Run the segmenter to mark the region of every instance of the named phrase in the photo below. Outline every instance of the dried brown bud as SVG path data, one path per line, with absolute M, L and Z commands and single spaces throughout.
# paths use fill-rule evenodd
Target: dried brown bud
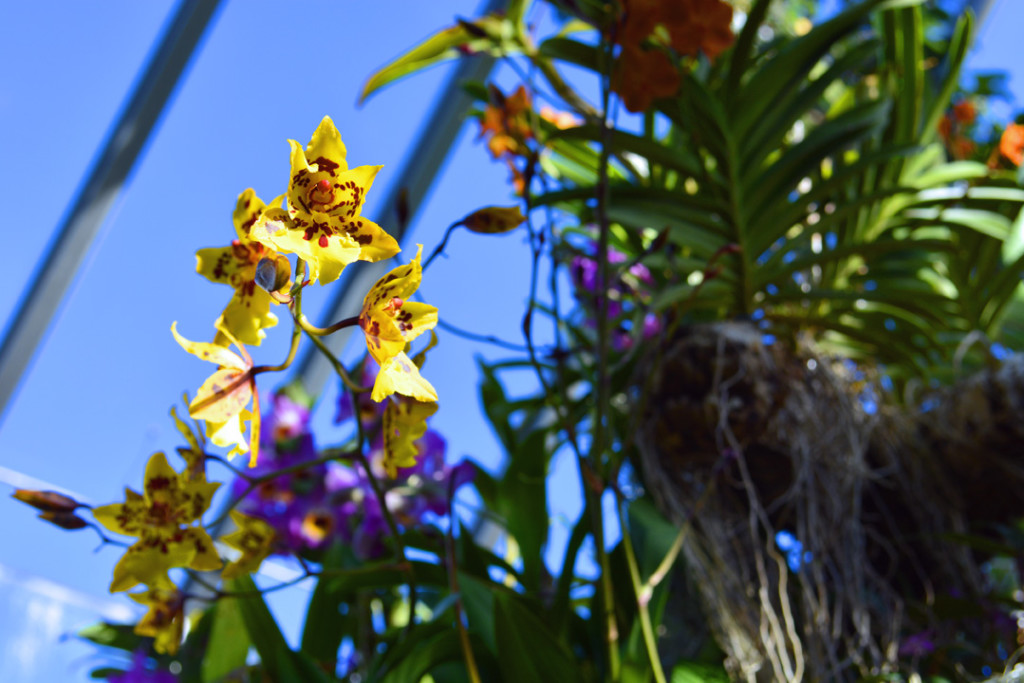
M 38 517 L 59 527 L 66 530 L 77 530 L 89 526 L 87 522 L 76 515 L 72 512 L 60 511 L 44 511 L 39 514 Z
M 473 232 L 483 234 L 498 234 L 510 231 L 522 224 L 526 220 L 517 205 L 513 207 L 487 207 L 480 209 L 465 217 L 460 223 Z
M 62 513 L 69 513 L 84 505 L 67 496 L 53 491 L 41 491 L 21 489 L 17 489 L 12 497 L 45 512 Z

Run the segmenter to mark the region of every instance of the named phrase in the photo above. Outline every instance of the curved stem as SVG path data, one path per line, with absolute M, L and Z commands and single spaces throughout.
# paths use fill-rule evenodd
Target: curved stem
M 312 342 L 331 364 L 336 373 L 348 390 L 354 393 L 364 393 L 371 390 L 369 388 L 365 388 L 354 382 L 349 375 L 343 365 L 317 335 L 309 332 L 304 329 Z M 298 325 L 302 326 L 301 321 Z
M 408 563 L 405 546 L 398 527 L 390 510 L 387 505 L 386 497 L 380 484 L 371 468 L 369 460 L 362 450 L 362 435 L 360 441 L 360 446 L 355 453 L 355 458 L 359 461 L 363 468 L 380 506 L 383 516 L 395 543 L 395 550 L 396 562 L 403 563 Z M 417 600 L 417 587 L 414 571 L 408 571 L 409 609 L 409 620 L 407 626 L 407 634 L 415 624 L 415 607 Z M 357 417 L 357 422 L 362 432 L 361 422 Z M 353 403 L 356 398 L 352 396 Z
M 438 245 L 423 264 L 421 270 L 425 271 L 438 255 L 442 253 L 453 231 L 458 227 L 463 224 L 462 220 L 454 223 L 448 227 L 442 239 Z
M 602 107 L 600 118 L 601 141 L 595 214 L 599 225 L 599 237 L 598 256 L 599 262 L 598 289 L 599 293 L 597 319 L 598 327 L 596 395 L 592 444 L 589 460 L 590 465 L 599 471 L 605 456 L 611 449 L 606 436 L 606 414 L 610 393 L 610 379 L 608 371 L 609 337 L 607 284 L 609 280 L 609 265 L 608 256 L 610 225 L 607 209 L 608 199 L 608 170 L 610 154 L 610 130 L 608 126 L 610 99 L 610 71 L 612 60 L 611 47 L 614 41 L 608 41 L 601 77 Z M 609 560 L 604 546 L 604 529 L 600 494 L 584 480 L 584 487 L 591 499 L 594 540 L 601 571 L 600 579 L 603 599 L 609 671 L 611 681 L 618 681 L 621 677 L 617 626 Z
M 641 583 L 641 579 L 629 528 L 628 520 L 624 510 L 624 503 L 616 489 L 616 503 L 622 536 L 622 544 L 625 552 L 630 579 L 637 603 L 642 636 L 654 678 L 656 683 L 667 683 L 661 663 L 650 615 L 649 607 L 650 593 L 645 591 Z
M 460 644 L 467 669 L 467 673 L 471 683 L 481 683 L 481 680 L 466 627 L 463 623 L 463 610 L 461 593 L 457 575 L 458 571 L 454 543 L 454 512 L 453 508 L 454 488 L 454 478 L 450 476 L 447 485 L 447 497 L 449 516 L 449 523 L 445 539 L 450 593 L 456 597 L 454 605 L 454 613 Z
M 327 336 L 341 329 L 355 326 L 359 324 L 359 316 L 354 316 L 343 319 L 325 328 L 318 327 L 309 322 L 305 315 L 301 315 L 296 318 L 297 325 L 301 327 L 303 331 L 307 332 L 310 336 Z
M 509 342 L 492 335 L 483 335 L 463 329 L 441 319 L 438 319 L 438 327 L 458 336 L 473 341 L 491 344 L 505 349 L 522 352 L 527 350 L 526 346 Z

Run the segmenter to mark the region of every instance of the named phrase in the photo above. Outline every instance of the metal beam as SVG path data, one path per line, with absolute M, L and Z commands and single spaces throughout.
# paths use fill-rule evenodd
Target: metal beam
M 49 329 L 51 322 L 101 226 L 116 200 L 176 87 L 189 61 L 219 5 L 221 0 L 182 0 L 156 49 L 136 83 L 116 123 L 46 250 L 40 259 L 0 344 L 0 421 L 4 415 L 36 351 Z
M 995 4 L 995 0 L 968 0 L 968 7 L 975 13 L 975 26 L 979 28 L 984 25 L 989 13 Z
M 397 176 L 392 182 L 379 211 L 373 218 L 401 243 L 406 226 L 412 222 L 443 164 L 473 102 L 462 86 L 468 81 L 484 81 L 493 68 L 494 58 L 482 54 L 473 57 L 460 59 L 454 71 L 438 94 L 434 108 L 424 121 Z M 361 263 L 356 267 L 347 268 L 333 287 L 335 292 L 319 319 L 319 325 L 326 326 L 340 319 L 356 315 L 369 288 L 391 265 L 382 263 Z M 313 396 L 319 395 L 328 378 L 333 375 L 333 367 L 314 346 L 307 346 L 295 365 L 294 376 L 300 379 L 305 389 Z M 335 356 L 341 355 L 352 333 L 352 328 L 346 328 L 322 339 Z M 501 0 L 486 0 L 477 16 L 501 9 L 506 4 Z

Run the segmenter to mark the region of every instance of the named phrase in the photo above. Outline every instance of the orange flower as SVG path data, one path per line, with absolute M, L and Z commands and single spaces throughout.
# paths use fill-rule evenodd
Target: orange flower
M 976 108 L 972 102 L 966 98 L 953 105 L 953 115 L 957 122 L 966 125 L 970 125 L 976 120 L 977 112 Z
M 678 92 L 681 80 L 678 70 L 666 54 L 656 49 L 646 50 L 636 47 L 624 46 L 613 76 L 612 88 L 621 98 L 625 107 L 631 112 L 638 113 L 647 110 L 655 99 L 673 96 Z
M 533 136 L 527 113 L 531 110 L 531 98 L 525 87 L 521 86 L 512 94 L 507 97 L 492 85 L 491 92 L 492 103 L 484 110 L 479 137 L 489 136 L 488 147 L 494 159 L 507 155 L 527 155 L 526 141 Z
M 613 90 L 618 93 L 629 111 L 640 112 L 649 108 L 654 100 L 675 95 L 679 88 L 680 77 L 672 59 L 657 47 L 670 47 L 679 55 L 694 56 L 702 52 L 711 59 L 715 59 L 733 43 L 734 37 L 731 29 L 732 7 L 722 0 L 624 0 L 624 12 L 619 22 L 618 39 L 622 49 L 613 79 Z M 654 46 L 644 45 L 648 40 L 653 38 Z
M 734 38 L 731 27 L 733 12 L 732 6 L 722 0 L 666 0 L 663 4 L 664 17 L 662 20 L 667 26 L 672 47 L 681 54 L 695 56 L 701 51 L 712 61 L 732 45 Z
M 1001 138 L 999 148 L 1001 154 L 1008 159 L 1016 166 L 1021 166 L 1024 162 L 1024 125 L 1018 124 L 1010 124 L 1004 132 Z
M 560 111 L 548 106 L 543 106 L 540 111 L 541 118 L 549 122 L 559 129 L 564 130 L 582 125 L 582 120 L 578 117 L 569 112 Z
M 938 132 L 941 138 L 944 142 L 948 142 L 952 134 L 954 124 L 952 116 L 947 112 L 940 120 L 937 126 Z
M 957 136 L 950 141 L 949 145 L 950 151 L 953 157 L 958 160 L 962 160 L 967 159 L 973 155 L 976 147 L 974 141 L 967 137 L 963 136 Z

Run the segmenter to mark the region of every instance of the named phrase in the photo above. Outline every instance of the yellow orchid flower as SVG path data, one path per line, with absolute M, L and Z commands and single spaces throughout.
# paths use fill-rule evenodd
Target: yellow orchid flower
M 128 595 L 132 600 L 149 608 L 147 612 L 134 628 L 135 634 L 155 638 L 154 647 L 158 653 L 174 655 L 180 647 L 184 623 L 184 594 L 172 586 L 170 588 L 152 588 L 145 592 Z
M 389 401 L 384 412 L 382 426 L 384 448 L 383 465 L 389 477 L 397 478 L 397 467 L 412 467 L 416 465 L 417 448 L 415 442 L 425 434 L 427 428 L 426 420 L 438 410 L 437 403 L 424 403 L 413 400 L 406 399 L 398 401 L 394 400 Z
M 437 307 L 405 300 L 418 289 L 422 278 L 421 259 L 422 245 L 418 245 L 418 250 L 414 259 L 408 264 L 397 267 L 378 280 L 366 295 L 358 320 L 365 334 L 369 352 L 381 367 L 371 395 L 372 399 L 379 402 L 394 392 L 426 402 L 437 401 L 436 391 L 420 374 L 418 369 L 405 353 L 406 344 L 437 324 Z
M 188 447 L 178 447 L 176 450 L 186 463 L 186 468 L 182 475 L 189 479 L 195 479 L 205 481 L 206 474 L 205 463 L 205 439 L 201 430 L 197 433 L 193 430 L 191 425 L 178 417 L 176 407 L 171 407 L 170 414 L 175 423 L 176 428 L 188 443 Z M 186 393 L 184 402 L 188 403 L 188 398 Z
M 260 431 L 259 407 L 255 379 L 252 373 L 252 359 L 242 346 L 225 327 L 220 330 L 238 348 L 240 355 L 217 343 L 193 342 L 177 334 L 175 321 L 171 329 L 174 338 L 187 352 L 200 358 L 217 364 L 220 368 L 204 382 L 189 405 L 190 415 L 197 420 L 201 419 L 206 422 L 207 435 L 211 442 L 217 445 L 230 448 L 229 457 L 250 451 L 251 441 L 250 467 L 256 466 Z M 247 440 L 244 435 L 244 425 L 247 421 L 251 423 L 251 439 Z M 251 398 L 254 407 L 251 412 L 246 408 Z
M 221 484 L 186 478 L 171 468 L 162 452 L 157 452 L 150 458 L 145 471 L 143 495 L 126 488 L 126 502 L 97 507 L 93 512 L 94 518 L 106 528 L 117 533 L 138 538 L 116 565 L 110 592 L 124 591 L 140 583 L 158 587 L 167 585 L 166 571 L 174 567 L 188 567 L 203 571 L 219 568 L 221 563 L 208 534 L 200 526 L 185 526 L 200 519 L 209 506 L 213 494 Z
M 275 534 L 273 528 L 264 521 L 244 514 L 232 509 L 230 515 L 238 530 L 223 537 L 223 542 L 230 547 L 238 550 L 242 553 L 240 557 L 226 566 L 221 574 L 224 579 L 229 579 L 254 572 L 258 569 L 262 562 L 272 551 Z
M 324 117 L 305 149 L 297 141 L 289 140 L 291 148 L 291 173 L 288 193 L 273 201 L 253 227 L 252 238 L 277 251 L 296 254 L 310 265 L 310 281 L 325 284 L 336 280 L 347 265 L 357 260 L 377 261 L 392 257 L 401 250 L 396 241 L 378 225 L 359 215 L 367 194 L 381 166 L 361 166 L 349 169 L 346 159 L 346 148 L 330 117 Z
M 250 237 L 250 232 L 266 205 L 251 188 L 239 195 L 233 215 L 233 220 L 237 238 L 228 247 L 199 249 L 196 253 L 197 272 L 213 282 L 232 285 L 235 292 L 220 318 L 218 327 L 224 327 L 236 338 L 244 344 L 259 345 L 265 336 L 264 329 L 277 325 L 277 317 L 270 312 L 271 295 L 255 283 L 257 264 L 264 258 L 282 258 L 266 246 Z M 229 344 L 225 337 L 216 341 L 225 347 Z

